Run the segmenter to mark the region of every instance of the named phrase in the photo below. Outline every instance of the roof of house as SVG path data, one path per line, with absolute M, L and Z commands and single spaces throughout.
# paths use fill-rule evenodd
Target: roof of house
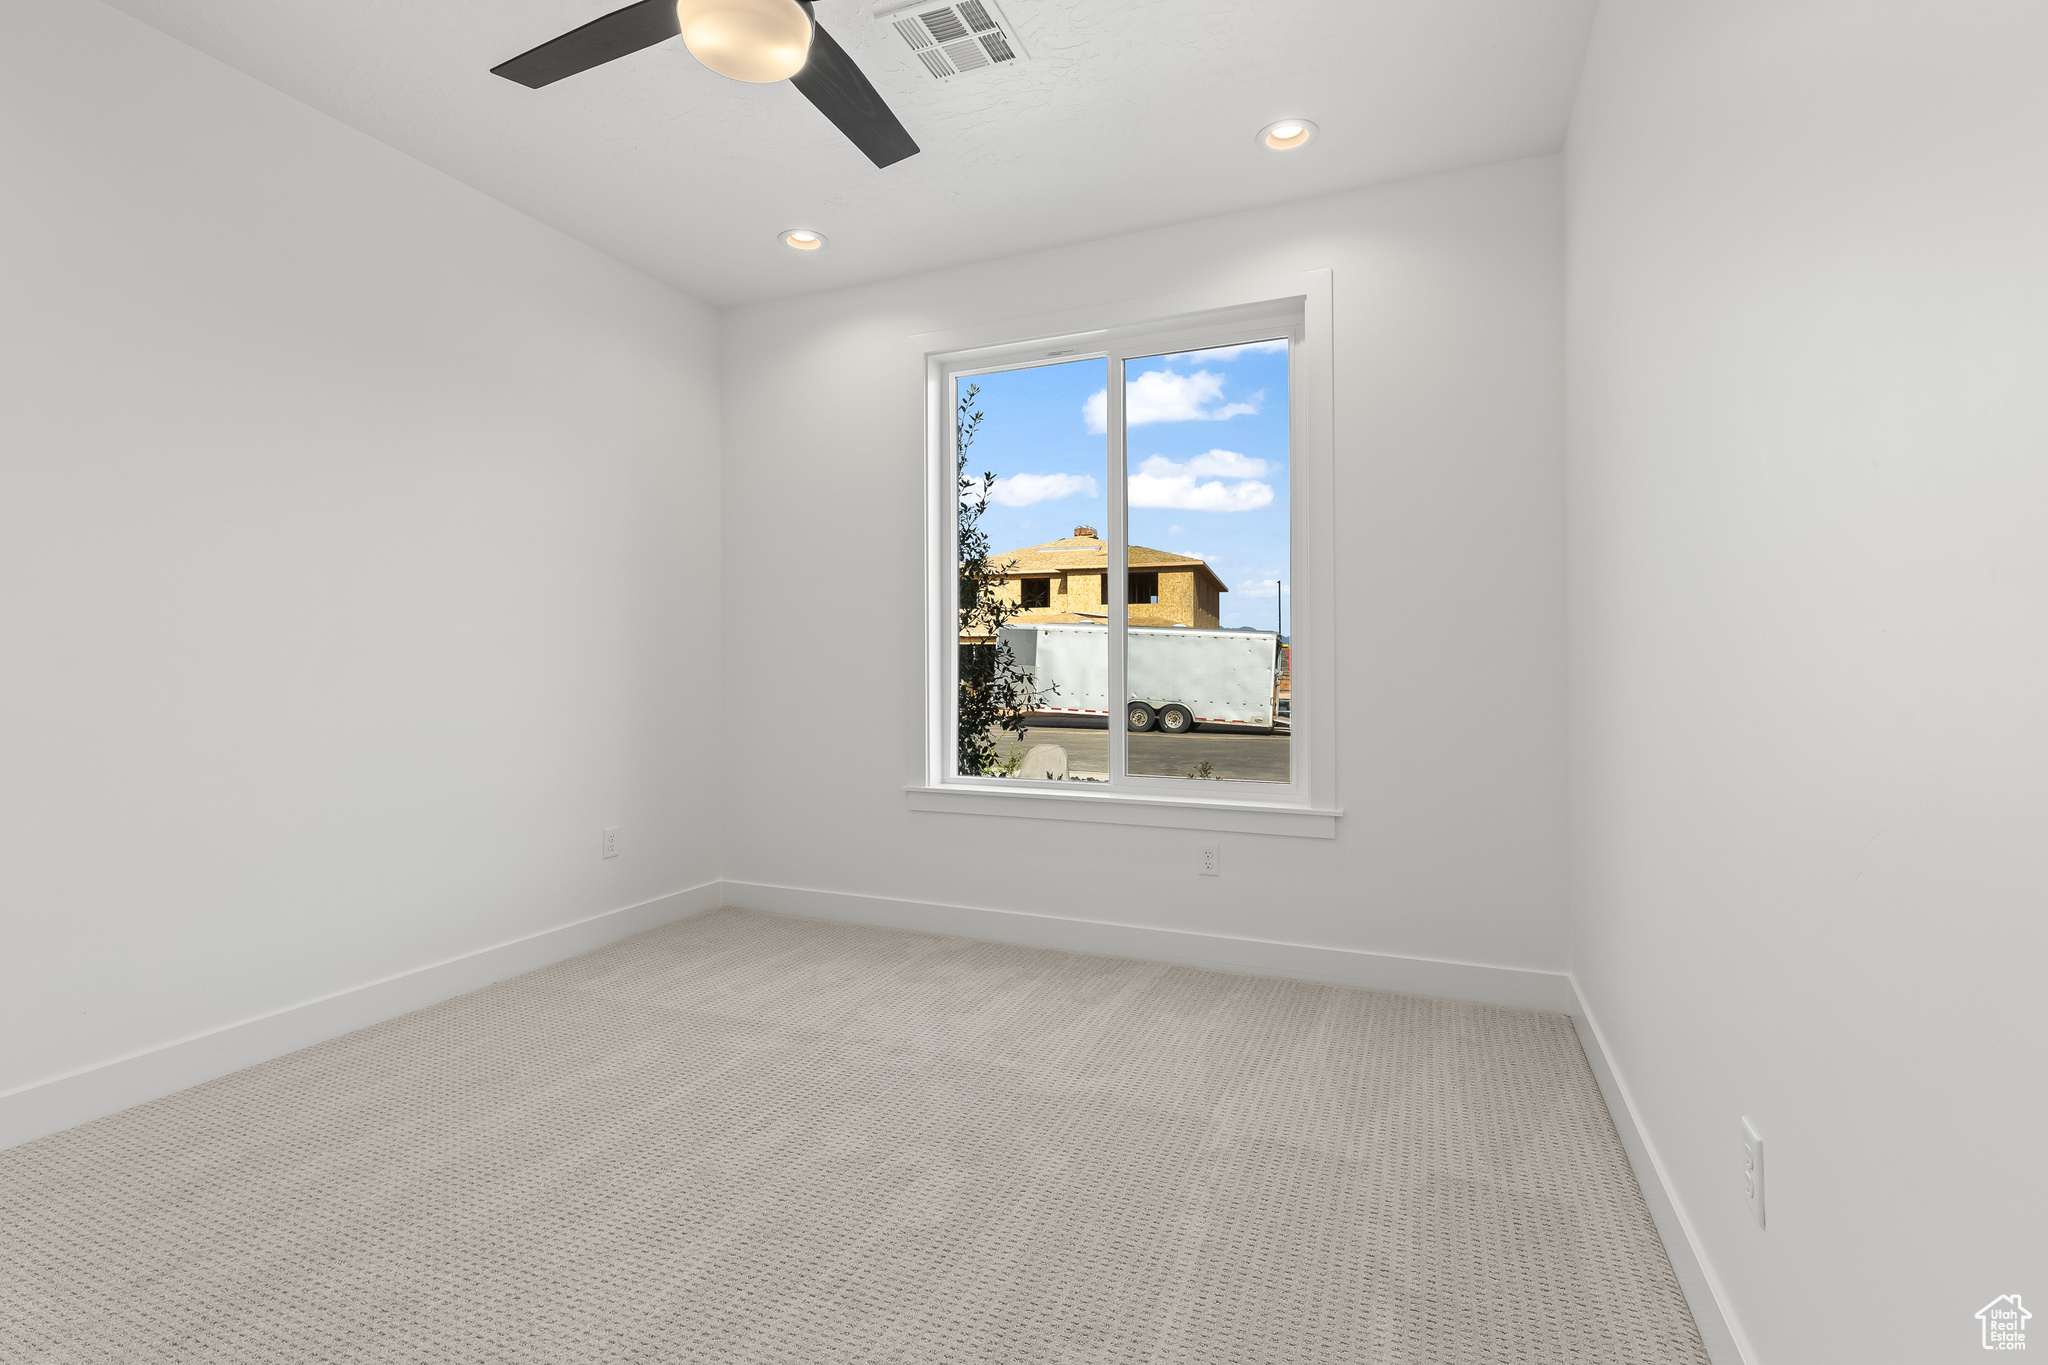
M 1007 574 L 1024 575 L 1107 569 L 1106 543 L 1097 537 L 1077 535 L 1017 550 L 993 553 L 989 556 L 990 564 Z M 1128 547 L 1127 564 L 1130 571 L 1166 568 L 1192 568 L 1207 576 L 1219 592 L 1228 591 L 1227 587 L 1207 564 L 1199 558 L 1133 545 Z
M 1012 618 L 1012 625 L 1079 624 L 1104 625 L 1107 621 L 1107 611 L 1059 611 L 1048 609 L 1025 609 Z

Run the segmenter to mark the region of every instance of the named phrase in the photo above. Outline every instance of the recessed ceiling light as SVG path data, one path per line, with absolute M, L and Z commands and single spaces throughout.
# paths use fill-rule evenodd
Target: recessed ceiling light
M 1317 132 L 1316 124 L 1302 119 L 1284 119 L 1268 125 L 1259 134 L 1259 142 L 1270 150 L 1287 151 L 1302 147 L 1312 140 Z
M 780 240 L 790 248 L 801 251 L 818 251 L 826 245 L 826 239 L 822 234 L 810 229 L 790 229 L 780 234 Z
M 813 34 L 812 18 L 793 0 L 676 0 L 678 28 L 687 49 L 700 63 L 719 74 L 742 81 L 761 83 L 787 80 L 806 65 Z

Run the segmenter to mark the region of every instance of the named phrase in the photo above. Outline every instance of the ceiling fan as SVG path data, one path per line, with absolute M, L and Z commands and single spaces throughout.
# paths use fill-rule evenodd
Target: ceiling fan
M 880 168 L 917 154 L 920 149 L 847 53 L 815 20 L 812 0 L 642 0 L 586 24 L 492 68 L 494 74 L 536 89 L 680 35 L 698 61 L 724 76 L 756 83 L 788 80 Z

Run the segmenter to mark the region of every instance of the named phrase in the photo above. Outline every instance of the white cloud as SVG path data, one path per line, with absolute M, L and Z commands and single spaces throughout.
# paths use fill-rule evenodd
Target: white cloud
M 1049 474 L 1015 474 L 998 476 L 988 500 L 1003 506 L 1022 507 L 1083 493 L 1093 497 L 1097 491 L 1096 481 L 1090 476 L 1061 473 Z M 981 480 L 971 480 L 965 492 L 970 497 L 979 496 L 981 487 Z
M 1227 484 L 1215 477 L 1202 482 L 1203 474 L 1222 471 L 1200 468 L 1205 463 L 1216 465 L 1211 456 L 1222 455 L 1263 469 L 1265 464 L 1230 452 L 1217 452 L 1180 464 L 1156 455 L 1146 459 L 1129 479 L 1128 501 L 1131 507 L 1230 512 L 1251 511 L 1271 504 L 1274 490 L 1268 485 L 1250 478 Z
M 1202 405 L 1214 402 L 1221 397 L 1226 376 L 1202 370 L 1188 375 L 1160 369 L 1146 372 L 1127 384 L 1126 418 L 1129 425 L 1204 419 L 1208 417 Z
M 1084 402 L 1083 409 L 1084 424 L 1087 431 L 1094 433 L 1105 433 L 1107 429 L 1106 404 L 1107 389 L 1095 392 Z
M 1214 449 L 1188 460 L 1184 467 L 1187 472 L 1197 476 L 1231 478 L 1261 478 L 1269 473 L 1269 465 L 1265 460 L 1222 449 Z M 1147 466 L 1163 457 L 1155 456 L 1146 462 Z
M 1236 585 L 1235 591 L 1255 595 L 1262 595 L 1268 598 L 1272 597 L 1276 580 L 1271 578 L 1245 580 Z M 1291 597 L 1291 586 L 1283 581 L 1281 591 L 1283 597 Z
M 1186 375 L 1170 370 L 1148 370 L 1126 384 L 1126 426 L 1189 420 L 1227 420 L 1234 416 L 1256 414 L 1266 395 L 1263 390 L 1243 401 L 1213 406 L 1222 396 L 1226 376 L 1202 369 Z M 1093 393 L 1084 404 L 1083 415 L 1087 430 L 1098 433 L 1107 431 L 1107 390 Z

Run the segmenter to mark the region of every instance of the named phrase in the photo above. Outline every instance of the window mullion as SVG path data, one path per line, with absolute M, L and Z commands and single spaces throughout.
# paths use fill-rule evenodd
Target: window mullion
M 1127 443 L 1125 425 L 1124 351 L 1112 349 L 1107 359 L 1108 509 L 1106 551 L 1106 633 L 1108 648 L 1108 731 L 1109 779 L 1112 789 L 1126 785 L 1128 730 L 1124 721 L 1127 690 L 1125 675 L 1128 584 L 1127 557 Z

